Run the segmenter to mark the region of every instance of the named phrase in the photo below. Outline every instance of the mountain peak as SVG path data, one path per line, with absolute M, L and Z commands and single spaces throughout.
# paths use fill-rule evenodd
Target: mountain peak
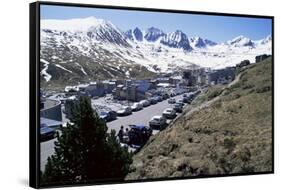
M 175 33 L 180 34 L 184 34 L 181 30 L 177 29 L 175 32 Z
M 195 37 L 190 37 L 191 42 L 192 41 L 197 40 L 202 38 L 198 36 L 193 36 Z
M 176 30 L 175 32 L 172 32 L 164 35 L 160 42 L 165 45 L 169 46 L 170 47 L 177 48 L 181 48 L 188 51 L 192 49 L 189 43 L 189 41 L 186 34 L 184 33 L 180 30 Z
M 265 45 L 266 44 L 271 43 L 272 39 L 272 37 L 273 36 L 269 35 L 268 36 L 260 40 L 256 41 L 257 44 Z
M 171 39 L 169 40 L 172 40 L 178 42 L 185 40 L 185 41 L 188 40 L 186 34 L 184 33 L 180 30 L 176 30 L 175 32 L 170 32 L 172 33 L 167 34 L 167 37 Z
M 191 37 L 190 40 L 191 46 L 197 48 L 203 48 L 207 46 L 213 46 L 217 44 L 217 43 L 207 39 L 204 39 L 198 36 L 193 36 L 195 37 Z
M 95 27 L 102 26 L 108 24 L 112 25 L 112 24 L 102 19 L 98 19 L 92 16 L 91 17 L 81 18 L 68 19 L 64 20 L 48 19 L 42 19 L 41 22 L 41 29 L 47 29 L 60 31 L 79 32 L 86 31 L 90 29 L 91 27 Z
M 164 32 L 159 29 L 154 27 L 151 27 L 147 29 L 146 32 L 145 36 L 143 37 L 148 41 L 153 42 L 159 39 L 160 37 L 165 35 Z
M 272 35 L 271 34 L 267 36 L 264 40 L 269 41 L 273 40 L 272 39 Z
M 248 46 L 253 46 L 254 44 L 251 39 L 248 38 L 242 35 L 241 35 L 239 36 L 238 36 L 231 40 L 227 41 L 227 44 L 230 45 L 237 47 Z
M 141 29 L 137 27 L 135 27 L 134 31 L 141 31 Z
M 141 30 L 137 27 L 136 27 L 133 32 L 134 36 L 137 41 L 142 41 L 143 39 L 143 34 Z
M 157 31 L 162 32 L 160 29 L 152 26 L 152 27 L 147 28 L 147 31 Z

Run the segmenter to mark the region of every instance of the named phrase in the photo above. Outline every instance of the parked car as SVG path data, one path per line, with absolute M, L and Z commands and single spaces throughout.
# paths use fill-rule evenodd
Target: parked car
M 192 100 L 195 98 L 196 94 L 195 93 L 191 93 L 193 94 L 190 94 L 189 98 Z
M 200 94 L 200 90 L 196 90 L 198 91 L 192 93 L 190 96 L 190 100 L 193 101 L 195 97 L 199 94 Z
M 182 104 L 178 103 L 175 103 L 173 108 L 176 112 L 181 113 L 182 113 L 183 109 L 183 108 Z
M 162 96 L 157 96 L 155 97 L 157 101 L 158 102 L 164 101 L 163 100 Z
M 142 100 L 138 103 L 142 104 L 143 107 L 146 107 L 150 105 L 150 101 L 148 100 Z
M 163 95 L 161 96 L 163 100 L 165 100 L 169 98 L 169 95 L 167 93 L 163 93 L 165 94 L 161 94 Z
M 180 104 L 183 108 L 185 104 L 184 105 L 183 101 L 178 100 L 180 101 L 176 102 L 176 104 Z
M 162 116 L 153 116 L 149 122 L 149 126 L 153 128 L 161 129 L 165 127 L 166 123 L 166 118 Z
M 134 111 L 138 111 L 142 109 L 143 108 L 142 104 L 138 103 L 134 103 L 131 107 L 133 112 Z
M 142 125 L 129 125 L 129 129 L 130 127 L 128 134 L 128 140 L 127 144 L 132 145 L 136 145 L 142 147 L 147 141 L 152 134 L 152 129 L 150 127 Z
M 175 98 L 170 98 L 168 101 L 169 104 L 172 104 L 176 103 L 176 102 Z
M 55 138 L 55 129 L 49 127 L 45 125 L 41 125 L 40 128 L 40 139 L 41 143 L 43 141 L 45 141 Z
M 111 110 L 112 111 L 105 111 L 100 113 L 99 116 L 100 118 L 107 122 L 115 120 L 117 116 L 117 113 L 116 112 Z
M 191 104 L 189 103 L 191 102 L 190 99 L 191 98 L 185 97 L 182 99 L 184 104 L 185 103 Z
M 155 97 L 151 97 L 150 99 L 149 97 L 150 104 L 156 104 L 158 102 L 156 98 Z
M 173 97 L 177 95 L 173 92 L 171 92 L 170 95 L 170 97 Z
M 182 103 L 184 105 L 185 104 L 183 99 L 179 99 L 178 102 L 178 103 Z
M 173 109 L 171 108 L 167 108 L 163 111 L 162 115 L 168 119 L 174 119 L 176 116 L 176 111 Z
M 132 110 L 131 107 L 127 106 L 124 106 L 122 109 L 117 111 L 117 115 L 120 116 L 126 116 L 132 114 Z
M 108 112 L 101 112 L 98 114 L 101 120 L 102 118 L 105 122 L 106 121 L 107 113 Z

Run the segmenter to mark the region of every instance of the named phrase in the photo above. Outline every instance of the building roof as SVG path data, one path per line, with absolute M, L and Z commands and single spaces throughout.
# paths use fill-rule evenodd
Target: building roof
M 41 101 L 44 103 L 44 107 L 43 110 L 46 109 L 48 109 L 60 104 L 61 102 L 59 100 L 51 99 L 45 99 L 45 101 Z
M 156 85 L 159 87 L 167 87 L 172 86 L 168 83 L 160 83 Z
M 55 131 L 53 128 L 51 128 L 44 126 L 45 127 L 41 127 L 40 130 L 40 134 L 42 135 L 43 134 L 47 134 L 47 133 Z
M 125 87 L 123 86 L 125 85 L 120 85 L 122 84 L 116 86 L 119 88 Z
M 69 97 L 68 96 L 67 100 L 76 100 L 78 98 L 74 95 Z
M 43 127 L 47 127 L 45 126 L 50 127 L 62 125 L 62 122 L 46 118 L 42 117 L 40 117 L 40 126 Z
M 72 90 L 73 91 L 77 91 L 80 89 L 76 86 L 66 86 L 65 88 L 65 92 L 68 92 Z
M 89 86 L 89 84 L 80 84 L 76 86 L 79 88 L 85 88 Z
M 169 77 L 172 79 L 181 80 L 182 78 L 182 76 L 180 75 L 176 76 Z

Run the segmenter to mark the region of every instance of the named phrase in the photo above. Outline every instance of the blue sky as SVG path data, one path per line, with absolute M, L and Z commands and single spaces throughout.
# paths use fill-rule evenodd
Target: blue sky
M 216 16 L 204 15 L 188 14 L 153 12 L 106 9 L 95 8 L 73 7 L 47 5 L 41 5 L 41 19 L 60 19 L 83 18 L 91 16 L 111 21 L 117 27 L 124 31 L 138 27 L 142 29 L 145 29 L 152 26 L 156 27 L 167 33 L 178 29 L 181 30 L 189 36 L 198 36 L 212 40 L 216 42 L 224 42 L 240 35 L 246 36 L 253 40 L 261 39 L 272 33 L 271 28 L 271 19 L 236 17 Z

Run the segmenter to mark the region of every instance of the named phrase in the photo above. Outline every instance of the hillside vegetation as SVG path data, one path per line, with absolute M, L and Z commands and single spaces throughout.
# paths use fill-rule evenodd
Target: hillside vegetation
M 253 64 L 239 72 L 240 77 L 238 81 L 229 86 L 212 88 L 199 96 L 193 105 L 186 109 L 181 117 L 174 122 L 172 126 L 152 137 L 143 149 L 133 157 L 133 163 L 130 168 L 130 172 L 126 177 L 127 180 L 158 178 L 169 177 L 182 177 L 204 175 L 213 175 L 241 173 L 256 172 L 264 172 L 272 170 L 272 69 L 271 58 L 259 63 Z M 205 104 L 209 106 L 201 106 Z M 197 108 L 201 105 L 200 109 Z

